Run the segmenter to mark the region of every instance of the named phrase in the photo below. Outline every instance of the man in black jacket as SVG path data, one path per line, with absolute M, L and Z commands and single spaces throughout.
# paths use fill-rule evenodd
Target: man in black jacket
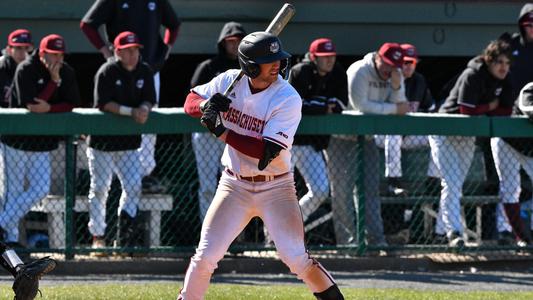
M 141 193 L 142 168 L 138 150 L 141 143 L 141 135 L 128 135 L 126 136 L 90 136 L 87 153 L 91 179 L 89 195 L 90 207 L 89 211 L 90 219 L 88 224 L 89 230 L 93 236 L 92 248 L 100 248 L 105 247 L 104 237 L 106 225 L 105 215 L 106 211 L 106 202 L 114 172 L 121 181 L 122 192 L 118 209 L 119 223 L 117 245 L 124 247 L 130 247 L 138 245 L 138 238 L 141 234 L 137 232 L 138 221 L 137 214 L 137 208 Z M 147 121 L 150 110 L 155 103 L 155 93 L 152 72 L 148 65 L 140 60 L 140 50 L 142 46 L 138 38 L 134 33 L 126 31 L 116 36 L 114 43 L 114 53 L 115 59 L 111 59 L 102 65 L 95 76 L 95 106 L 104 111 L 130 118 L 142 125 Z
M 303 101 L 302 110 L 302 115 L 322 115 L 334 113 L 340 113 L 347 102 L 347 80 L 345 71 L 336 61 L 336 51 L 335 46 L 329 38 L 320 38 L 315 40 L 310 44 L 309 51 L 302 62 L 291 68 L 289 81 L 301 96 Z M 297 168 L 305 181 L 308 191 L 299 201 L 301 208 L 304 222 L 308 220 L 309 216 L 320 206 L 329 195 L 329 184 L 328 175 L 324 152 L 328 145 L 330 137 L 325 135 L 296 135 L 293 147 L 292 165 Z M 334 218 L 335 228 L 336 233 L 342 231 L 342 223 L 348 220 Z M 333 201 L 332 206 L 337 207 L 344 206 Z M 343 155 L 339 153 L 334 155 Z
M 218 183 L 218 176 L 221 171 L 221 164 L 220 160 L 224 149 L 225 144 L 218 140 L 211 133 L 202 133 L 198 132 L 192 134 L 192 144 L 195 156 L 199 182 L 198 197 L 199 201 L 200 217 L 202 221 L 215 194 Z M 239 43 L 246 34 L 245 30 L 240 23 L 232 22 L 228 22 L 223 27 L 218 38 L 216 46 L 218 51 L 217 56 L 206 60 L 198 65 L 191 80 L 191 88 L 208 82 L 219 74 L 227 70 L 240 68 L 237 58 Z
M 5 174 L 7 189 L 7 196 L 4 209 L 0 214 L 0 227 L 6 234 L 5 239 L 8 244 L 16 243 L 19 237 L 18 223 L 34 204 L 48 194 L 50 186 L 50 174 L 51 170 L 49 152 L 57 148 L 60 137 L 50 136 L 24 136 L 2 135 L 0 139 L 4 147 L 5 163 Z M 25 108 L 34 113 L 56 113 L 70 111 L 81 102 L 74 71 L 64 60 L 66 46 L 63 38 L 56 34 L 51 34 L 41 40 L 39 49 L 17 67 L 14 79 L 14 93 L 9 108 Z
M 8 108 L 13 85 L 12 84 L 17 65 L 26 59 L 29 52 L 33 51 L 33 45 L 30 32 L 26 29 L 17 29 L 9 34 L 6 47 L 3 52 L 4 55 L 0 58 L 0 107 Z

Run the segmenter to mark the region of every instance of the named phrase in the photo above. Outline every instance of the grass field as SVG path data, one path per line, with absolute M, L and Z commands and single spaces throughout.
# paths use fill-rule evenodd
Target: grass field
M 42 288 L 43 297 L 38 299 L 58 299 L 73 300 L 82 299 L 86 300 L 95 299 L 126 299 L 130 300 L 153 299 L 175 299 L 180 285 L 176 284 L 163 284 L 159 283 L 149 284 L 133 284 L 127 283 L 123 285 L 111 284 L 60 285 L 46 286 Z M 345 288 L 341 287 L 346 299 L 438 299 L 484 299 L 511 299 L 515 300 L 522 299 L 533 299 L 533 292 L 473 292 L 425 291 L 398 289 L 365 289 Z M 284 299 L 292 300 L 315 299 L 303 285 L 282 285 L 262 286 L 227 284 L 212 284 L 205 299 L 229 300 Z M 0 299 L 12 299 L 13 295 L 10 286 L 0 285 Z

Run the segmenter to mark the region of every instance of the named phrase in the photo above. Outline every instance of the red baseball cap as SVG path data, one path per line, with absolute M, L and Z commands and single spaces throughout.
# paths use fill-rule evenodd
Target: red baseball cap
M 33 46 L 31 35 L 30 31 L 26 29 L 17 29 L 9 34 L 8 39 L 8 45 L 11 46 Z
M 131 47 L 137 47 L 142 48 L 143 46 L 135 33 L 128 31 L 124 31 L 126 32 L 121 32 L 114 40 L 114 48 L 117 49 L 123 49 Z
M 402 47 L 404 57 L 403 58 L 404 61 L 413 61 L 417 62 L 418 60 L 418 55 L 416 47 L 410 44 L 401 44 L 401 49 Z
M 62 36 L 56 34 L 52 34 L 46 36 L 41 40 L 39 50 L 40 52 L 55 53 L 65 53 L 66 49 L 65 41 L 64 40 Z
M 310 44 L 309 51 L 310 53 L 316 56 L 331 56 L 336 55 L 335 45 L 333 43 L 330 39 L 326 38 L 320 38 L 315 40 Z
M 403 63 L 403 57 L 404 57 L 402 48 L 401 48 L 400 44 L 396 43 L 384 43 L 380 48 L 378 52 L 378 53 L 384 61 L 386 63 L 390 65 L 398 68 L 402 67 Z

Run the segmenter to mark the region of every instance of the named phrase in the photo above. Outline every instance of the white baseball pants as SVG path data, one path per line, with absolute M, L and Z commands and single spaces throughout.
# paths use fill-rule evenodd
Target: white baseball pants
M 157 136 L 154 134 L 143 134 L 140 148 L 137 150 L 140 154 L 140 158 L 143 170 L 143 177 L 150 175 L 156 166 L 155 154 L 156 138 Z M 153 108 L 157 108 L 159 103 L 160 91 L 160 73 L 158 72 L 154 74 L 154 84 L 156 96 L 156 102 Z
M 213 272 L 217 267 L 218 261 L 222 259 L 226 251 L 232 242 L 245 227 L 253 217 L 257 216 L 262 219 L 276 245 L 279 257 L 299 279 L 303 280 L 312 292 L 322 292 L 334 284 L 332 277 L 318 262 L 311 258 L 304 245 L 304 229 L 295 189 L 292 172 L 286 175 L 269 182 L 263 182 L 253 183 L 239 180 L 223 172 L 216 194 L 204 220 L 202 227 L 200 241 L 195 254 L 192 258 L 185 277 L 184 286 L 180 295 L 183 300 L 203 300 Z
M 6 232 L 6 242 L 18 242 L 19 236 L 19 232 L 18 228 L 20 220 L 28 213 L 33 205 L 45 197 L 49 193 L 51 173 L 50 160 L 49 152 L 36 152 L 19 150 L 1 143 L 4 153 L 4 176 L 5 192 L 6 198 L 3 211 L 0 214 L 0 225 Z
M 430 136 L 429 141 L 431 148 L 431 153 L 441 176 L 441 182 L 442 188 L 436 225 L 436 233 L 449 235 L 454 231 L 463 234 L 464 229 L 461 220 L 461 207 L 460 200 L 462 196 L 462 187 L 473 159 L 475 148 L 475 137 L 453 136 Z
M 113 174 L 116 173 L 120 181 L 122 190 L 117 215 L 123 210 L 128 213 L 131 217 L 135 217 L 137 213 L 137 208 L 141 195 L 141 190 L 142 170 L 139 158 L 139 152 L 135 150 L 109 152 L 96 150 L 89 147 L 87 153 L 90 175 L 91 175 L 89 195 L 89 211 L 90 219 L 88 224 L 89 230 L 93 236 L 102 236 L 105 234 L 106 222 L 105 218 L 106 214 L 106 203 L 111 185 Z

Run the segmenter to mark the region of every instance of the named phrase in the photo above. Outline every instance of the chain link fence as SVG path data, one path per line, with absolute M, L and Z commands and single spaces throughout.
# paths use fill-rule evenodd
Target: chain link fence
M 431 121 L 442 124 L 422 129 L 426 134 L 399 119 L 380 117 L 370 123 L 389 122 L 385 127 L 364 125 L 358 116 L 334 116 L 330 119 L 304 120 L 299 132 L 309 141 L 320 139 L 323 146 L 318 148 L 308 144 L 294 145 L 293 158 L 295 181 L 304 221 L 307 245 L 314 250 L 326 250 L 329 254 L 347 253 L 362 255 L 377 250 L 409 254 L 424 253 L 488 251 L 501 255 L 530 250 L 531 222 L 531 180 L 533 161 L 502 139 L 488 137 L 483 128 L 468 129 L 481 134 L 476 139 L 470 131 L 463 136 L 433 136 L 446 121 Z M 0 213 L 0 224 L 6 241 L 23 251 L 38 252 L 63 252 L 69 257 L 76 254 L 103 256 L 116 254 L 179 253 L 188 256 L 193 252 L 199 238 L 202 220 L 215 191 L 222 168 L 220 162 L 223 144 L 204 132 L 192 133 L 200 128 L 195 121 L 179 112 L 173 112 L 161 118 L 155 113 L 154 121 L 141 129 L 117 127 L 109 134 L 158 133 L 155 154 L 156 166 L 149 176 L 141 172 L 140 150 L 108 151 L 95 158 L 95 150 L 87 146 L 87 136 L 101 134 L 103 130 L 89 126 L 94 116 L 87 115 L 82 123 L 89 127 L 51 130 L 64 131 L 64 138 L 58 138 L 58 148 L 50 151 L 35 151 L 56 138 L 33 139 L 15 128 L 24 138 L 13 142 L 9 138 L 14 132 L 5 132 L 0 143 L 2 178 L 0 187 L 3 209 Z M 233 244 L 229 252 L 241 255 L 265 255 L 273 248 L 259 218 L 255 218 Z M 119 124 L 130 121 L 107 115 L 105 120 Z M 121 215 L 122 211 L 131 212 L 132 206 L 136 214 L 129 219 Z M 428 121 L 430 116 L 418 119 L 421 124 Z M 324 136 L 316 137 L 317 133 L 328 135 L 324 146 Z M 521 123 L 527 131 L 529 124 Z M 409 121 L 418 117 L 404 117 Z M 33 129 L 29 133 L 46 129 Z

